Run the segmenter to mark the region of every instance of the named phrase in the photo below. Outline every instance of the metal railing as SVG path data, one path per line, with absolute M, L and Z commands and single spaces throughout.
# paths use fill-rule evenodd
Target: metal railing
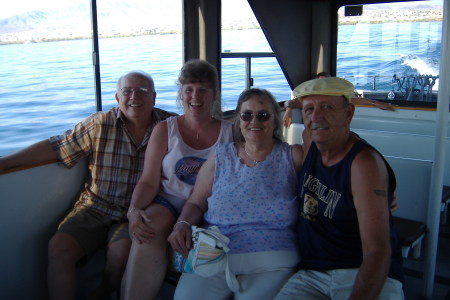
M 432 89 L 435 84 L 437 79 L 439 79 L 439 76 L 425 75 L 418 75 L 400 76 L 394 75 L 391 81 L 397 83 L 398 89 L 400 91 L 404 94 L 406 100 L 412 100 L 415 95 L 419 96 L 420 101 L 431 101 L 432 97 Z
M 372 90 L 377 91 L 380 84 L 380 80 L 386 79 L 384 81 L 384 85 L 391 85 L 390 91 L 385 91 L 394 97 L 395 97 L 395 92 L 398 92 L 404 100 L 409 101 L 413 100 L 424 101 L 433 101 L 433 87 L 439 78 L 439 75 L 435 76 L 431 75 L 413 75 L 399 76 L 395 74 L 393 76 L 371 75 L 354 75 L 344 76 L 344 78 L 370 78 L 372 83 Z
M 246 62 L 246 68 L 245 66 L 246 74 L 246 88 L 250 88 L 253 84 L 253 79 L 251 75 L 251 59 L 254 58 L 271 57 L 275 57 L 275 54 L 272 52 L 222 52 L 221 54 L 221 58 L 245 58 Z
M 369 78 L 371 81 L 372 91 L 377 91 L 382 82 L 384 82 L 384 86 L 388 85 L 392 86 L 389 90 L 385 91 L 388 95 L 389 100 L 393 100 L 396 96 L 396 92 L 400 94 L 402 99 L 409 101 L 413 100 L 424 101 L 433 101 L 433 87 L 439 78 L 439 75 L 435 76 L 431 75 L 416 75 L 398 76 L 394 74 L 393 76 L 381 75 L 350 75 L 342 77 L 344 78 Z M 250 88 L 253 84 L 253 80 L 251 72 L 252 68 L 251 67 L 252 58 L 276 57 L 273 52 L 221 52 L 221 58 L 245 58 L 245 68 L 246 72 L 245 81 L 245 87 Z

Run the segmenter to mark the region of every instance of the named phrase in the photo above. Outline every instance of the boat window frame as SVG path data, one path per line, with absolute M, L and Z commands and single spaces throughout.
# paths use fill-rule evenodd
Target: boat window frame
M 369 96 L 361 94 L 355 91 L 355 96 L 367 98 L 392 104 L 400 107 L 411 107 L 415 109 L 430 109 L 435 110 L 437 106 L 437 101 L 438 89 L 433 89 L 430 85 L 429 90 L 431 101 L 426 99 L 429 95 L 418 94 L 418 90 L 423 90 L 423 86 L 416 88 L 418 83 L 415 82 L 422 82 L 422 85 L 428 85 L 424 83 L 429 81 L 429 82 L 435 85 L 435 81 L 439 81 L 439 73 L 435 76 L 424 74 L 417 74 L 419 75 L 398 76 L 394 75 L 390 77 L 392 81 L 392 85 L 397 84 L 395 88 L 396 92 L 394 96 L 397 94 L 402 96 L 392 99 L 387 96 L 383 99 L 375 93 L 371 95 L 370 90 L 364 90 Z M 385 3 L 367 3 L 355 5 L 356 4 L 343 4 L 335 6 L 336 12 L 336 37 L 334 54 L 335 74 L 338 75 L 338 50 L 340 25 L 339 18 L 339 10 L 343 8 L 345 16 L 359 16 L 363 14 L 364 6 L 383 4 L 401 3 L 401 1 L 390 1 Z M 384 76 L 368 75 L 365 77 L 372 77 L 373 85 L 373 92 L 376 92 L 377 78 Z M 411 82 L 416 85 L 409 90 L 402 92 L 403 86 L 407 85 L 406 81 Z M 357 9 L 360 13 L 352 13 L 347 15 L 348 7 Z M 417 95 L 421 100 L 411 100 Z M 346 76 L 346 79 L 356 76 Z M 415 1 L 406 1 L 410 3 Z M 444 20 L 440 20 L 441 24 Z
M 101 83 L 100 59 L 99 42 L 97 15 L 97 0 L 91 0 L 91 13 L 92 35 L 92 61 L 94 69 L 95 91 L 96 111 L 102 111 Z

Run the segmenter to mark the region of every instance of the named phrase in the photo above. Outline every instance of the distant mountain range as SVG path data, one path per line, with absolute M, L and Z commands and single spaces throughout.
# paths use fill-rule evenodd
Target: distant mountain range
M 62 4 L 37 10 L 32 10 L 6 18 L 0 20 L 0 44 L 48 41 L 49 40 L 89 38 L 91 34 L 90 6 L 84 2 L 75 3 L 66 7 Z M 115 0 L 98 0 L 97 4 L 99 36 L 106 37 L 160 33 L 177 33 L 182 31 L 181 1 L 146 1 L 130 0 L 126 2 Z M 260 28 L 246 1 L 238 0 L 226 0 L 223 4 L 223 12 L 222 29 L 230 29 Z M 421 12 L 420 16 L 430 17 L 430 10 L 436 11 L 436 7 L 432 7 L 425 5 L 418 5 L 414 11 L 417 18 L 417 12 Z M 365 14 L 370 20 L 386 18 L 385 14 L 372 15 L 370 6 L 365 7 Z M 400 10 L 401 5 L 394 16 L 397 21 L 405 17 L 405 10 Z M 355 22 L 355 18 L 364 18 L 362 17 L 349 17 L 348 23 Z M 433 13 L 433 17 L 439 17 L 439 12 Z M 442 8 L 440 12 L 442 19 Z M 406 13 L 411 17 L 411 13 Z
M 76 38 L 90 37 L 91 33 L 90 6 L 84 3 L 63 7 L 56 9 L 51 8 L 42 10 L 34 10 L 7 18 L 0 21 L 0 42 L 5 42 L 5 39 L 13 43 L 16 36 L 16 43 L 22 40 L 34 42 L 43 39 Z M 180 31 L 181 27 L 181 7 L 174 7 L 175 1 L 148 1 L 144 3 L 135 1 L 122 2 L 116 1 L 103 1 L 97 5 L 99 33 L 104 36 L 126 35 L 134 32 L 151 31 L 169 32 Z
M 443 12 L 442 7 L 428 7 L 425 5 L 420 5 L 422 6 L 414 9 L 415 10 L 395 9 L 385 9 L 369 10 L 365 10 L 362 16 L 350 16 L 344 17 L 342 12 L 339 18 L 339 24 L 344 25 L 362 23 L 373 23 L 396 22 L 419 22 L 442 21 L 443 16 Z

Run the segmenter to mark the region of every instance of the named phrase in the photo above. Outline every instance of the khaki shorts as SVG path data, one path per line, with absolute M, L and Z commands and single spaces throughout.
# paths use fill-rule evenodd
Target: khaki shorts
M 343 299 L 349 299 L 353 288 L 355 279 L 359 270 L 357 267 L 350 269 L 337 269 L 325 271 L 301 270 L 292 276 L 280 291 L 275 300 L 315 299 L 316 300 Z M 387 277 L 380 293 L 377 299 L 390 300 L 404 300 L 403 287 L 401 282 L 395 279 Z
M 58 232 L 62 233 L 66 233 L 74 237 L 78 242 L 87 255 L 91 255 L 97 250 L 106 246 L 106 245 L 124 238 L 130 239 L 128 232 L 128 221 L 118 221 L 111 218 L 111 217 L 102 215 L 89 208 L 79 207 L 72 210 L 59 225 Z

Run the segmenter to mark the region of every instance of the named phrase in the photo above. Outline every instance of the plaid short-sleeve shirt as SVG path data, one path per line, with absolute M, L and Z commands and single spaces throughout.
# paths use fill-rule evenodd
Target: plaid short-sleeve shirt
M 60 161 L 69 168 L 84 158 L 88 157 L 89 173 L 85 185 L 74 207 L 82 206 L 87 207 L 117 220 L 125 219 L 131 198 L 133 190 L 143 170 L 145 152 L 152 130 L 157 123 L 174 114 L 153 107 L 152 124 L 148 127 L 144 138 L 140 145 L 136 145 L 131 138 L 124 123 L 122 115 L 117 106 L 106 112 L 99 112 L 90 116 L 62 135 L 51 137 L 49 140 Z

